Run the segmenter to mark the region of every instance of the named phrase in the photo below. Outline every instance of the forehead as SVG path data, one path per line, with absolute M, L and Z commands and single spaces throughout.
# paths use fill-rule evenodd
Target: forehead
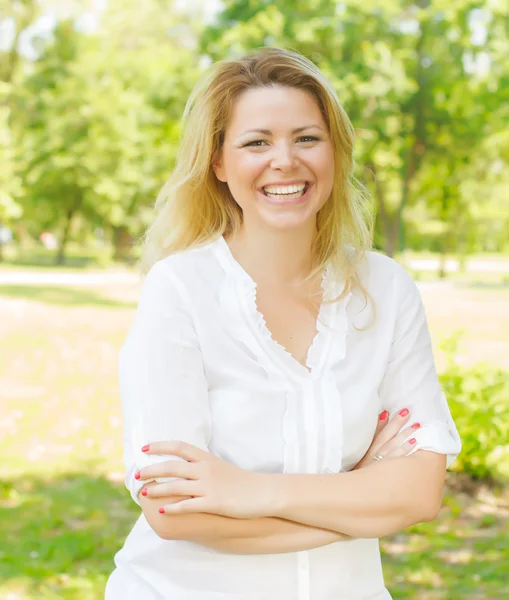
M 309 92 L 299 89 L 279 86 L 252 88 L 242 93 L 234 103 L 227 130 L 233 135 L 241 134 L 243 130 L 256 128 L 273 130 L 288 127 L 294 128 L 307 125 L 311 122 L 317 123 L 325 128 L 324 120 L 317 101 Z

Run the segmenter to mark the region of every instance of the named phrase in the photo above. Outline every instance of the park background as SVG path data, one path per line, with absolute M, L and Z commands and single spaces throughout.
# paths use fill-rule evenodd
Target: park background
M 376 248 L 400 261 L 417 279 L 427 311 L 440 378 L 465 447 L 448 478 L 444 507 L 438 519 L 382 540 L 387 585 L 397 600 L 508 599 L 509 595 L 509 178 L 507 163 L 509 156 L 509 5 L 501 0 L 343 0 L 226 0 L 222 2 L 190 0 L 104 0 L 100 1 L 0 0 L 0 465 L 0 600 L 99 600 L 118 549 L 138 514 L 123 485 L 120 403 L 117 386 L 117 354 L 134 316 L 140 282 L 136 267 L 140 236 L 152 217 L 152 205 L 175 160 L 181 113 L 191 88 L 210 62 L 268 44 L 299 50 L 315 62 L 331 80 L 357 131 L 357 177 L 372 191 Z

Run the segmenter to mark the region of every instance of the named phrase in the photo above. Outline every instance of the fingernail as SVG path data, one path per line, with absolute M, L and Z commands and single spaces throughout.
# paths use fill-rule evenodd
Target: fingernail
M 145 496 L 147 495 L 147 489 L 145 488 L 143 488 L 141 492 L 142 495 Z
M 165 511 L 164 507 L 160 507 L 162 508 L 159 508 L 159 512 L 160 514 L 164 514 L 165 512 Z
M 144 445 L 141 450 L 143 451 L 141 452 L 148 452 L 150 449 L 150 444 L 146 444 L 148 445 Z
M 134 474 L 134 478 L 138 480 L 140 479 L 140 471 L 138 471 Z
M 386 419 L 388 415 L 388 411 L 384 410 L 380 415 L 380 420 L 384 420 Z
M 414 444 L 416 443 L 416 439 L 414 438 L 413 438 L 409 440 L 409 444 L 413 445 Z
M 405 408 L 406 409 L 402 409 L 399 413 L 400 416 L 404 417 L 408 415 L 409 414 L 409 410 Z
M 416 429 L 417 429 L 421 427 L 420 423 L 416 423 L 412 425 L 411 428 Z

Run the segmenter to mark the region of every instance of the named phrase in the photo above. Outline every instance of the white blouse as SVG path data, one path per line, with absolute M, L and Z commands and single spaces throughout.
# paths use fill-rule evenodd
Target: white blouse
M 407 426 L 420 421 L 415 450 L 424 449 L 448 455 L 448 466 L 460 451 L 460 439 L 437 379 L 426 319 L 419 292 L 406 271 L 390 258 L 369 251 L 358 275 L 376 304 L 376 316 L 372 325 L 373 308 L 356 289 L 338 302 L 321 305 L 316 336 L 307 356 L 307 369 L 273 340 L 256 305 L 256 284 L 232 255 L 223 237 L 216 241 L 163 259 L 153 266 L 144 281 L 136 317 L 120 355 L 120 386 L 124 416 L 126 483 L 136 503 L 142 483 L 133 478 L 135 471 L 149 464 L 170 460 L 169 456 L 148 456 L 141 452 L 142 445 L 159 440 L 185 440 L 244 469 L 269 473 L 334 473 L 350 470 L 362 457 L 372 441 L 379 414 L 386 408 L 392 415 L 406 406 L 412 413 Z M 339 542 L 312 550 L 270 555 L 236 555 L 181 540 L 163 540 L 151 529 L 142 513 L 115 559 L 116 568 L 107 583 L 106 600 L 387 600 L 392 598 L 384 586 L 378 539 L 357 539 Z M 345 286 L 326 271 L 322 285 L 324 300 L 338 296 Z

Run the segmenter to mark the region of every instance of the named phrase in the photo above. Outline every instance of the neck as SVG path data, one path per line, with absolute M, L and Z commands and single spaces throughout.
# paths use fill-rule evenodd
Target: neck
M 269 285 L 291 284 L 298 284 L 310 273 L 312 264 L 311 247 L 314 232 L 311 228 L 305 231 L 297 230 L 288 232 L 259 230 L 244 227 L 236 236 L 227 240 L 234 257 L 256 282 Z

